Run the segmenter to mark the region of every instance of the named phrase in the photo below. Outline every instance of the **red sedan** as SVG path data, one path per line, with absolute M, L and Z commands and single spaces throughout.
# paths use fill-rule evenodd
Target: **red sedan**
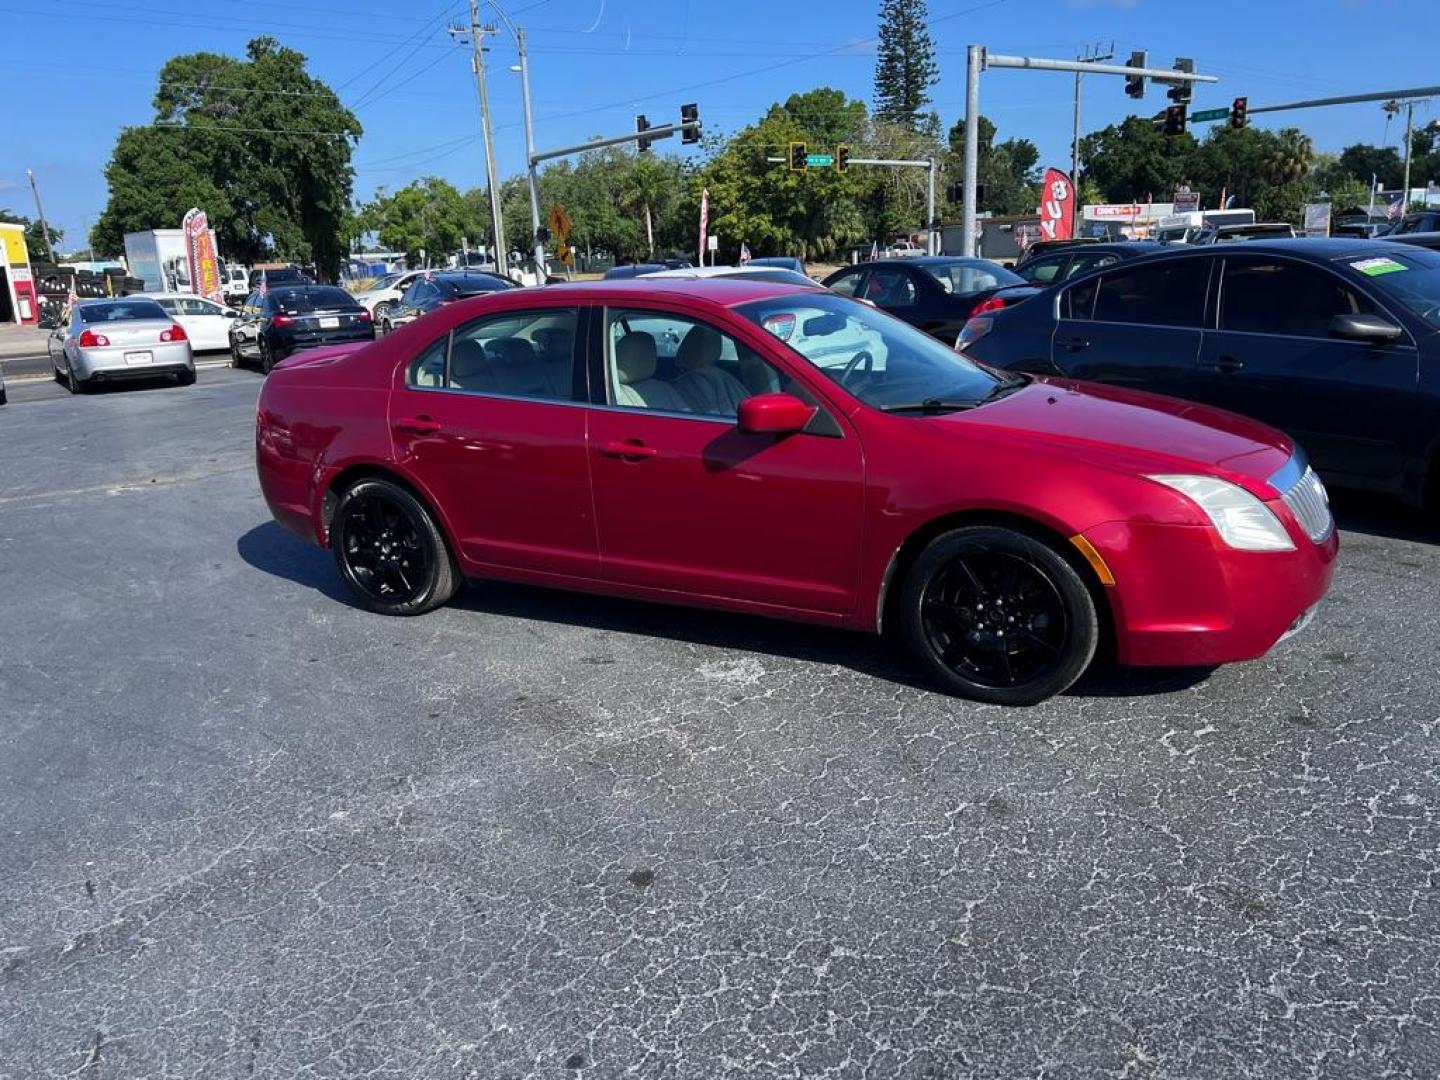
M 746 280 L 654 280 L 516 290 L 446 307 L 372 344 L 316 350 L 282 362 L 261 389 L 257 425 L 258 477 L 276 519 L 310 541 L 333 549 L 340 573 L 362 603 L 382 614 L 418 614 L 444 604 L 466 579 L 501 579 L 658 601 L 708 606 L 875 632 L 898 627 L 917 661 L 947 691 L 992 703 L 1033 704 L 1067 688 L 1105 645 L 1128 665 L 1210 665 L 1260 656 L 1304 622 L 1330 585 L 1338 544 L 1323 488 L 1287 436 L 1229 413 L 1118 389 L 1016 376 L 979 366 L 880 310 L 830 293 Z

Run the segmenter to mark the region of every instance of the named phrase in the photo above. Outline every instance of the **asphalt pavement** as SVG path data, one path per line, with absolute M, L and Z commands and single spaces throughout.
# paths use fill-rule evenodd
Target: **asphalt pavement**
M 1344 503 L 1341 566 L 1331 598 L 1309 630 L 1262 660 L 1213 672 L 1103 673 L 1034 710 L 981 707 L 931 692 L 883 643 L 839 632 L 498 585 L 473 587 L 445 610 L 414 620 L 381 619 L 349 604 L 328 556 L 274 526 L 256 489 L 251 444 L 257 374 L 207 369 L 195 387 L 122 388 L 78 398 L 45 381 L 13 385 L 0 430 L 0 1077 L 426 1077 L 1121 1077 L 1432 1078 L 1440 1073 L 1440 589 L 1440 548 L 1419 519 L 1380 502 Z

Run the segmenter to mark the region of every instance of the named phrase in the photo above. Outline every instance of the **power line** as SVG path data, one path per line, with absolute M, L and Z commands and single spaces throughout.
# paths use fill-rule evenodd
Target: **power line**
M 455 9 L 460 6 L 460 0 L 447 0 L 438 14 L 425 22 L 409 37 L 393 49 L 384 54 L 337 86 L 337 93 L 377 67 L 401 48 L 412 41 L 423 36 L 433 25 L 444 22 Z

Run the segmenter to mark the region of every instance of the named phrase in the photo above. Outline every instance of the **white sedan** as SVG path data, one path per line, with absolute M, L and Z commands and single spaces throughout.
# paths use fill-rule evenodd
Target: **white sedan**
M 228 331 L 232 320 L 238 316 L 236 311 L 194 294 L 157 292 L 144 294 L 146 298 L 155 300 L 185 331 L 190 341 L 193 352 L 228 351 L 230 347 Z
M 379 279 L 365 290 L 353 293 L 354 298 L 370 312 L 375 323 L 378 327 L 387 316 L 400 307 L 400 301 L 413 282 L 427 274 L 426 270 L 420 269 L 391 274 Z

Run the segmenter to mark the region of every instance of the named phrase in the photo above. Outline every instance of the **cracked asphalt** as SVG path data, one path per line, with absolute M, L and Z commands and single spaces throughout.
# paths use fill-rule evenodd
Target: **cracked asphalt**
M 1440 676 L 1440 548 L 1415 517 L 1380 502 L 1342 503 L 1343 559 L 1332 597 L 1310 630 L 1265 659 L 1204 675 L 1103 673 L 1035 710 L 978 707 L 930 692 L 882 642 L 811 628 L 501 586 L 473 587 L 450 608 L 417 620 L 385 620 L 349 605 L 329 558 L 273 526 L 255 485 L 250 442 L 256 375 L 202 371 L 199 385 L 66 398 L 56 387 L 12 383 L 0 439 L 0 1078 L 887 1077 L 1434 1077 L 1440 1073 Z

